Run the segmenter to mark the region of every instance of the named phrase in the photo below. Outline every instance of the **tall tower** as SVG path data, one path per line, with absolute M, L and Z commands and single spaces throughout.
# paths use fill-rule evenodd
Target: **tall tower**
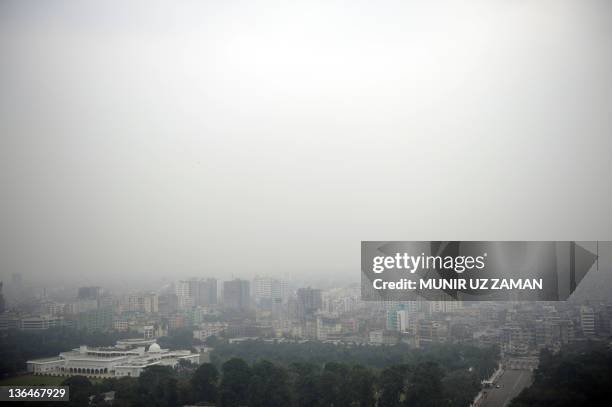
M 224 282 L 223 297 L 223 307 L 230 310 L 247 311 L 250 307 L 250 285 L 249 281 L 237 279 Z

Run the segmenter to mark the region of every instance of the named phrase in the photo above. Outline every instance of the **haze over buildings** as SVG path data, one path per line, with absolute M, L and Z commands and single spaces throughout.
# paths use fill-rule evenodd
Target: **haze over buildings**
M 612 188 L 606 178 L 612 171 L 611 111 L 612 107 L 612 6 L 608 1 L 487 2 L 419 4 L 412 2 L 352 3 L 334 1 L 282 4 L 254 1 L 231 7 L 226 1 L 166 3 L 153 8 L 138 2 L 46 3 L 3 1 L 0 5 L 0 181 L 0 279 L 6 283 L 12 273 L 21 273 L 31 281 L 73 281 L 80 286 L 111 283 L 157 286 L 160 281 L 191 276 L 251 278 L 259 274 L 344 280 L 358 278 L 360 240 L 469 239 L 524 240 L 612 239 Z

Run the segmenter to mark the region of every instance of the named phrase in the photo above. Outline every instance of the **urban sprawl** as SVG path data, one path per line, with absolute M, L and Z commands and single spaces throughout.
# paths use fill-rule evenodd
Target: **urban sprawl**
M 441 343 L 460 343 L 481 346 L 498 345 L 505 364 L 519 363 L 532 368 L 537 365 L 537 356 L 544 347 L 556 352 L 565 344 L 607 337 L 612 330 L 612 304 L 593 302 L 508 302 L 504 303 L 445 301 L 367 302 L 361 300 L 360 286 L 321 289 L 301 286 L 291 280 L 271 277 L 222 281 L 212 278 L 193 278 L 176 281 L 153 291 L 136 291 L 117 295 L 103 287 L 93 286 L 75 288 L 72 298 L 59 298 L 51 288 L 35 294 L 19 273 L 4 284 L 4 294 L 0 300 L 0 330 L 41 331 L 58 327 L 69 327 L 90 332 L 131 332 L 133 337 L 119 341 L 115 346 L 102 348 L 83 346 L 65 351 L 53 357 L 28 361 L 28 370 L 36 374 L 63 375 L 79 374 L 96 377 L 138 376 L 142 369 L 153 364 L 175 366 L 183 359 L 198 364 L 207 360 L 210 338 L 215 337 L 232 343 L 253 340 L 274 342 L 291 341 L 319 341 L 333 344 L 382 346 L 403 343 L 415 348 L 422 348 Z M 202 345 L 188 350 L 163 350 L 155 340 L 177 330 L 190 330 L 195 343 Z

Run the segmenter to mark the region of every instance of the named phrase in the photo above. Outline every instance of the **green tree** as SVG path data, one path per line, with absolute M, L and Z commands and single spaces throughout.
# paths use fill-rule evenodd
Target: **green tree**
M 251 371 L 252 372 L 249 389 L 249 407 L 284 407 L 291 405 L 291 389 L 289 385 L 287 370 L 282 367 L 277 366 L 268 361 L 261 361 L 254 364 Z
M 115 399 L 114 406 L 118 401 L 126 405 L 131 405 L 135 404 L 138 396 L 137 389 L 138 379 L 130 377 L 122 377 L 112 382 L 113 388 L 103 390 L 106 391 L 115 390 Z
M 528 388 L 523 390 L 512 402 L 511 407 L 567 407 L 581 405 L 589 406 L 600 405 L 609 405 L 612 398 L 612 352 L 605 343 L 598 344 L 589 342 L 566 347 L 557 354 L 542 352 L 540 363 L 534 375 L 534 383 Z
M 138 378 L 137 393 L 137 405 L 149 407 L 173 407 L 177 405 L 178 396 L 177 391 L 177 381 L 171 368 L 167 366 L 161 366 L 156 365 L 145 368 Z
M 405 406 L 416 407 L 437 407 L 445 404 L 443 402 L 442 378 L 445 374 L 436 363 L 430 362 L 418 364 L 414 371 L 410 376 L 409 380 L 405 388 L 405 399 L 403 403 Z
M 219 373 L 216 367 L 212 364 L 208 363 L 204 363 L 197 368 L 192 377 L 191 382 L 193 388 L 195 392 L 195 395 L 198 401 L 208 402 L 212 403 L 217 401 L 218 397 L 218 387 Z
M 94 390 L 91 381 L 87 377 L 83 376 L 73 376 L 64 380 L 60 385 L 69 387 L 69 399 L 68 406 L 80 406 L 89 404 L 89 397 Z
M 383 370 L 380 376 L 379 381 L 380 396 L 379 405 L 387 407 L 397 407 L 401 406 L 401 401 L 403 396 L 404 384 L 409 370 L 407 365 L 398 365 L 389 367 Z
M 158 344 L 163 348 L 168 348 L 173 350 L 180 349 L 192 349 L 195 343 L 200 342 L 193 338 L 193 331 L 188 328 L 181 328 L 173 330 L 168 336 L 158 338 Z
M 233 358 L 222 364 L 222 378 L 220 386 L 220 402 L 223 407 L 236 407 L 248 404 L 248 393 L 251 374 L 250 368 L 244 360 L 237 358 Z
M 462 407 L 469 406 L 481 388 L 480 383 L 475 373 L 465 370 L 457 370 L 448 374 L 442 379 L 442 383 L 445 397 L 448 401 L 448 407 Z
M 357 365 L 352 367 L 349 373 L 348 379 L 349 387 L 349 394 L 352 405 L 359 407 L 374 407 L 376 402 L 375 393 L 375 384 L 376 378 L 372 371 L 362 366 Z
M 348 385 L 348 376 L 349 370 L 347 366 L 343 364 L 335 362 L 331 362 L 326 364 L 319 381 L 320 391 L 322 395 L 322 403 L 324 406 L 345 407 L 350 406 L 350 391 Z
M 322 397 L 320 393 L 319 382 L 320 372 L 318 366 L 310 363 L 293 363 L 290 368 L 292 387 L 294 394 L 294 402 L 297 407 L 313 407 L 320 406 Z
M 190 377 L 184 377 L 180 374 L 177 378 L 177 396 L 178 394 L 177 404 L 180 406 L 191 405 L 197 402 L 198 398 L 192 385 L 191 380 L 194 372 L 192 372 Z

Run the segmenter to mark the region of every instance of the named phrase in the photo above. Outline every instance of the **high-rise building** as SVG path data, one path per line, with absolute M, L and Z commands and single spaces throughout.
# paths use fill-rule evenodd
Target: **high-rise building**
M 217 280 L 213 278 L 204 279 L 190 278 L 192 279 L 178 281 L 175 285 L 175 293 L 178 298 L 178 303 L 179 309 L 188 309 L 199 306 L 203 306 L 205 307 L 217 304 Z
M 463 305 L 462 301 L 455 301 L 450 299 L 448 300 L 441 300 L 429 301 L 429 313 L 451 313 L 461 309 Z
M 0 314 L 2 314 L 5 310 L 5 300 L 2 292 L 3 284 L 4 283 L 0 282 Z
M 46 315 L 42 315 L 40 316 L 35 316 L 25 317 L 21 319 L 20 324 L 20 330 L 26 330 L 31 331 L 46 330 L 50 328 L 58 327 L 63 325 L 63 318 L 61 317 Z
M 396 330 L 400 332 L 409 332 L 410 326 L 410 314 L 408 311 L 404 310 L 399 310 L 396 314 Z
M 272 284 L 273 280 L 269 278 L 256 277 L 254 281 L 254 298 L 257 304 L 263 299 L 270 299 L 272 296 Z
M 199 280 L 197 283 L 196 298 L 195 302 L 196 306 L 201 306 L 206 307 L 218 304 L 217 303 L 217 280 L 213 278 L 209 278 L 204 280 Z
M 429 343 L 446 342 L 448 338 L 448 329 L 447 325 L 439 321 L 436 321 L 423 319 L 418 321 L 417 330 L 419 347 Z
M 187 280 L 182 280 L 175 283 L 175 293 L 177 297 L 178 303 L 178 308 L 181 310 L 191 309 L 195 305 L 194 296 L 194 290 L 196 286 L 193 281 Z
M 145 294 L 144 295 L 144 302 L 143 311 L 147 313 L 157 313 L 159 310 L 159 301 L 157 293 L 153 292 Z
M 584 336 L 591 336 L 595 335 L 595 315 L 594 311 L 592 307 L 584 305 L 580 307 L 580 320 L 582 331 Z
M 223 306 L 227 309 L 244 311 L 249 309 L 250 303 L 250 285 L 249 281 L 237 279 L 230 281 L 225 281 L 223 288 Z
M 397 302 L 397 303 L 390 304 L 386 312 L 386 329 L 393 331 L 398 331 L 398 312 L 406 309 L 407 307 L 406 303 L 401 303 Z
M 314 289 L 309 287 L 307 288 L 302 288 L 298 289 L 297 294 L 297 313 L 299 318 L 307 318 L 313 316 L 317 311 L 321 309 L 323 304 L 322 297 L 322 293 L 320 289 Z
M 386 322 L 386 329 L 392 331 L 407 332 L 409 328 L 413 328 L 412 324 L 413 324 L 423 307 L 423 303 L 420 301 L 390 301 L 385 304 L 387 309 L 386 314 L 387 319 Z
M 157 313 L 159 310 L 159 302 L 157 294 L 154 292 L 148 292 L 150 293 L 138 294 L 130 294 L 128 297 L 128 310 L 132 311 L 150 313 Z
M 158 297 L 158 304 L 160 314 L 168 315 L 172 314 L 178 310 L 178 296 L 173 292 L 168 292 L 163 294 Z
M 256 277 L 254 281 L 254 296 L 255 300 L 258 304 L 263 301 L 266 301 L 277 304 L 286 302 L 287 298 L 287 283 L 285 280 L 263 277 Z

